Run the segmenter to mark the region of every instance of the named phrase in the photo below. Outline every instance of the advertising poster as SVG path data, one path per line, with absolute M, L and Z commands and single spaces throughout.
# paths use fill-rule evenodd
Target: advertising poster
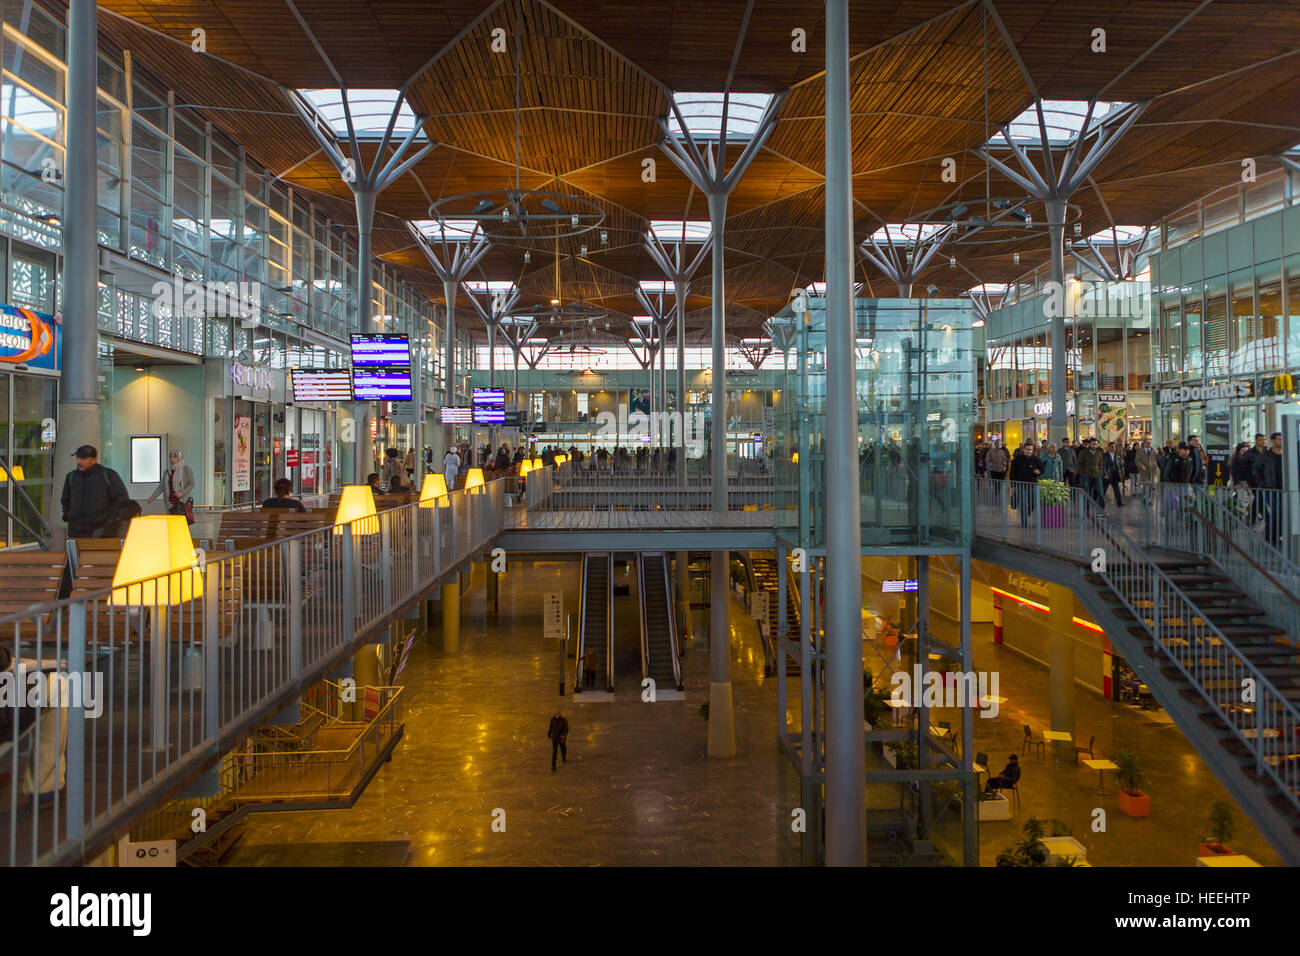
M 628 411 L 629 415 L 639 412 L 648 415 L 650 411 L 650 395 L 648 389 L 643 389 L 635 388 L 630 390 L 630 398 Z
M 232 466 L 232 488 L 234 492 L 248 491 L 250 487 L 251 463 L 251 418 L 236 415 L 233 420 L 233 438 L 234 450 Z

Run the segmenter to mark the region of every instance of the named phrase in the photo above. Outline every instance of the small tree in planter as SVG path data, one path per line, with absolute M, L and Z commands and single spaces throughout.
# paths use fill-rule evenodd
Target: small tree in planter
M 1042 527 L 1063 527 L 1065 523 L 1065 510 L 1069 500 L 1069 488 L 1065 483 L 1048 479 L 1039 479 L 1037 483 L 1038 489 L 1039 503 L 1042 510 Z
M 1136 754 L 1129 750 L 1122 750 L 1115 756 L 1114 761 L 1118 767 L 1117 774 L 1120 788 L 1118 796 L 1120 810 L 1131 817 L 1145 817 L 1150 815 L 1149 796 L 1137 788 L 1141 775 L 1140 760 Z
M 881 692 L 873 688 L 869 688 L 864 696 L 864 721 L 873 728 L 881 724 L 885 714 L 889 709 L 886 696 Z
M 1232 805 L 1226 801 L 1216 801 L 1210 806 L 1208 818 L 1207 842 L 1200 844 L 1198 855 L 1202 857 L 1236 855 L 1234 851 L 1227 845 L 1234 833 L 1234 821 Z

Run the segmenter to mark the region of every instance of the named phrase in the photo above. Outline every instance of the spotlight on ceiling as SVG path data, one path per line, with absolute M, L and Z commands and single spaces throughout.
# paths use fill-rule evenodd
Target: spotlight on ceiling
M 958 205 L 951 210 L 949 216 L 950 220 L 957 220 L 964 216 L 968 211 L 968 207 L 965 205 Z
M 484 198 L 474 207 L 473 212 L 474 215 L 481 215 L 489 211 L 493 208 L 492 200 Z
M 957 264 L 956 257 L 954 256 L 950 256 L 950 268 L 956 268 Z
M 985 321 L 981 318 L 976 318 L 972 323 L 972 328 L 981 328 L 985 326 Z
M 523 260 L 524 264 L 529 264 L 531 260 L 530 252 L 526 250 L 523 256 Z
M 540 204 L 544 210 L 553 214 L 559 214 L 562 210 L 558 203 L 549 198 L 543 198 L 540 203 Z
M 1019 265 L 1020 261 L 1020 254 L 1016 251 L 1013 255 L 1013 264 Z
M 937 296 L 940 290 L 938 286 L 933 284 L 927 285 L 927 291 L 928 295 L 932 296 Z
M 1029 213 L 1024 208 L 1017 208 L 1011 210 L 1009 214 L 1012 217 L 1026 223 L 1030 222 L 1031 218 Z
M 608 232 L 605 230 L 600 230 L 600 241 L 602 246 L 606 245 L 608 241 Z
M 571 217 L 571 224 L 573 228 L 577 228 L 579 222 L 579 218 L 577 214 L 573 214 Z
M 1075 236 L 1080 236 L 1082 232 L 1082 227 L 1081 223 L 1077 222 L 1073 226 L 1073 231 Z
M 582 257 L 586 257 L 588 253 L 588 248 L 584 243 L 580 248 L 580 254 Z
M 549 303 L 553 306 L 557 306 L 560 304 L 560 300 L 557 298 L 552 298 Z

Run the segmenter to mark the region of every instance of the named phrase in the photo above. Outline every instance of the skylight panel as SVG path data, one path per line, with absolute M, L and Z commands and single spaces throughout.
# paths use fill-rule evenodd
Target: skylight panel
M 1043 116 L 1050 144 L 1063 145 L 1073 142 L 1082 128 L 1088 105 L 1084 100 L 1044 100 L 1043 105 Z M 1013 142 L 1039 144 L 1042 138 L 1038 120 L 1038 110 L 1031 105 L 1008 125 Z M 1093 110 L 1089 128 L 1094 128 L 1107 117 L 1116 111 L 1128 106 L 1126 102 L 1097 102 Z M 990 147 L 1007 147 L 1007 142 L 1000 130 L 991 137 L 986 145 Z
M 642 280 L 638 283 L 641 290 L 647 293 L 670 293 L 674 291 L 672 284 L 665 280 Z
M 384 134 L 400 95 L 397 89 L 352 89 L 347 91 L 348 110 L 351 114 L 354 132 L 359 139 L 380 139 Z M 349 136 L 342 91 L 335 89 L 303 89 L 298 91 L 312 106 L 341 140 Z M 404 98 L 393 126 L 393 137 L 403 138 L 415 127 L 416 117 Z M 425 138 L 421 132 L 416 140 Z
M 480 221 L 467 219 L 463 220 L 453 219 L 435 220 L 416 220 L 412 222 L 425 238 L 436 241 L 468 241 L 477 234 L 482 236 L 483 232 Z
M 870 239 L 879 244 L 909 245 L 918 243 L 928 239 L 946 225 L 939 223 L 891 223 L 882 226 L 871 235 Z
M 677 114 L 679 110 L 692 138 L 715 139 L 720 138 L 724 98 L 727 99 L 727 122 L 726 131 L 728 141 L 747 140 L 753 136 L 772 98 L 770 93 L 731 93 L 728 99 L 723 92 L 675 92 L 673 97 L 678 109 L 669 109 L 668 128 L 670 135 L 684 139 Z
M 651 233 L 661 242 L 704 242 L 708 240 L 711 234 L 711 223 L 707 221 L 654 220 L 650 222 Z
M 987 295 L 991 296 L 1004 295 L 1007 291 L 1009 287 L 1007 283 L 984 283 L 970 287 L 964 294 L 973 296 L 978 295 Z
M 1147 230 L 1144 226 L 1120 225 L 1115 228 L 1114 232 L 1108 227 L 1097 232 L 1088 237 L 1088 241 L 1095 244 L 1104 243 L 1113 243 L 1117 237 L 1120 245 L 1125 245 L 1140 240 Z
M 511 280 L 467 280 L 464 284 L 469 291 L 476 293 L 509 293 L 515 289 L 515 282 Z

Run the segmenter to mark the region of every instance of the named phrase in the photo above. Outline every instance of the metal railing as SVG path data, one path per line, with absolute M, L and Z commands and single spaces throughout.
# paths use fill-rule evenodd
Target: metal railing
M 1146 630 L 1157 653 L 1157 662 L 1173 664 L 1250 753 L 1257 773 L 1272 778 L 1295 811 L 1300 811 L 1300 709 L 1265 676 L 1132 538 L 1128 532 L 1145 520 L 1137 513 L 1128 522 L 1104 515 L 1081 489 L 1067 488 L 1061 504 L 1040 507 L 1045 498 L 1036 484 L 980 479 L 976 481 L 978 534 L 1092 564 L 1099 550 L 1104 560 L 1099 574 L 1122 604 Z M 1243 702 L 1242 687 L 1248 678 L 1256 689 L 1255 701 Z
M 646 474 L 591 472 L 566 462 L 546 478 L 547 493 L 534 496 L 531 487 L 527 498 L 529 507 L 544 510 L 653 511 L 664 510 L 709 511 L 714 509 L 711 477 L 702 473 L 688 474 L 685 483 L 673 474 Z M 727 476 L 727 511 L 772 510 L 775 502 L 775 483 L 772 474 L 738 473 Z
M 429 591 L 441 577 L 486 547 L 504 527 L 504 486 L 495 482 L 428 502 L 415 502 L 346 524 L 321 528 L 242 551 L 198 553 L 193 567 L 106 588 L 80 591 L 74 579 L 72 596 L 0 617 L 0 641 L 12 651 L 18 676 L 39 672 L 47 700 L 33 700 L 23 715 L 35 735 L 27 753 L 18 752 L 19 720 L 13 721 L 7 788 L 0 782 L 0 851 L 9 865 L 74 862 L 104 846 L 146 811 L 343 661 L 366 636 L 388 622 L 396 611 Z M 99 560 L 117 562 L 117 554 L 100 551 Z M 88 551 L 81 565 L 95 561 Z

